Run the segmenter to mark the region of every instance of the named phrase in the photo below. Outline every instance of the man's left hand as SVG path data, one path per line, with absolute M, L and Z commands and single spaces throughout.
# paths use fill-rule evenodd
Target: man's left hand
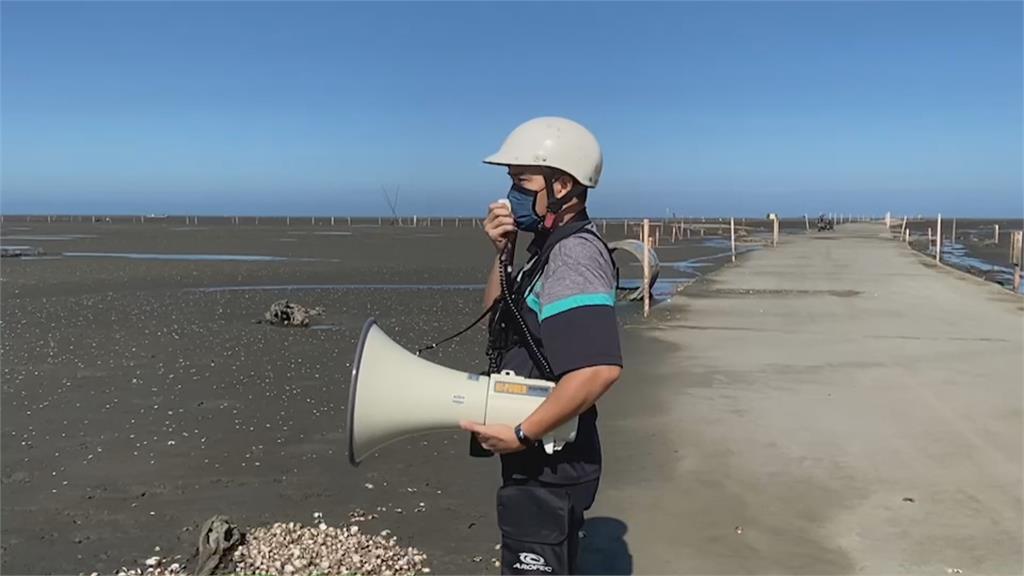
M 506 454 L 520 451 L 525 448 L 516 437 L 513 427 L 502 424 L 487 425 L 469 421 L 463 421 L 459 423 L 462 429 L 473 433 L 484 448 L 498 454 Z

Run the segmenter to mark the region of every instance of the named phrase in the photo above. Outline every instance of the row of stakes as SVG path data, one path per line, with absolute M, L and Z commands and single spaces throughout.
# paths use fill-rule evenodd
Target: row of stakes
M 1024 265 L 1024 231 L 1010 231 L 1009 254 L 1009 260 L 1013 267 L 1013 289 L 1015 293 L 1020 292 L 1022 269 Z M 936 218 L 935 233 L 931 227 L 927 227 L 928 243 L 934 250 L 936 263 L 941 263 L 943 237 L 942 232 L 942 217 L 939 213 Z M 903 216 L 899 238 L 909 245 L 911 238 L 911 232 L 907 217 Z M 999 224 L 993 224 L 993 240 L 998 246 L 999 242 L 1000 228 Z M 953 218 L 950 238 L 954 243 L 956 240 L 956 219 Z M 892 224 L 891 213 L 886 213 L 886 227 L 891 229 Z

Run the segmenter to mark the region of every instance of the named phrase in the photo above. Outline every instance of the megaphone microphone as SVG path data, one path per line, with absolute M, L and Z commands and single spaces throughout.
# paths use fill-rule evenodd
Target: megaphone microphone
M 509 371 L 486 375 L 465 372 L 444 367 L 421 358 L 397 344 L 370 318 L 365 324 L 358 344 L 352 371 L 347 411 L 349 463 L 356 466 L 367 456 L 385 445 L 406 437 L 431 431 L 460 430 L 459 421 L 464 420 L 493 424 L 516 425 L 534 411 L 554 389 L 555 383 L 544 380 L 523 378 Z M 578 419 L 574 418 L 542 439 L 544 449 L 550 454 L 575 439 Z

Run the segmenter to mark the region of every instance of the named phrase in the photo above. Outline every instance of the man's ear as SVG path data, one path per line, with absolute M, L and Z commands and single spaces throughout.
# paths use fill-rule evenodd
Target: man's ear
M 556 197 L 561 198 L 571 191 L 575 183 L 574 179 L 570 176 L 565 174 L 561 174 L 554 182 L 555 193 Z

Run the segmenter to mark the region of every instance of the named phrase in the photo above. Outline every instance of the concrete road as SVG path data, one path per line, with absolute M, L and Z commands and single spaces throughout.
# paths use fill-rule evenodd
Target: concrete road
M 935 264 L 894 241 L 881 238 L 882 226 L 852 223 L 830 233 L 786 236 L 777 248 L 757 251 L 656 309 L 658 321 L 627 327 L 625 377 L 600 404 L 606 471 L 586 546 L 585 568 L 594 573 L 784 574 L 948 574 L 1022 573 L 1022 384 L 1024 376 L 1024 300 L 996 286 Z

